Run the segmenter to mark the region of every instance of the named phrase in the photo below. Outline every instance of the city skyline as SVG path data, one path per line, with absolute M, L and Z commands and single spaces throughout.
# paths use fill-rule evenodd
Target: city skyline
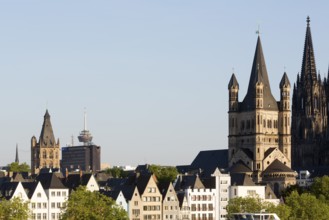
M 292 85 L 301 69 L 306 23 L 306 17 L 310 15 L 312 35 L 315 52 L 316 66 L 322 77 L 327 76 L 329 59 L 328 24 L 325 18 L 327 2 L 311 4 L 307 1 L 293 2 L 246 2 L 240 1 L 223 3 L 215 1 L 167 1 L 163 2 L 133 1 L 113 1 L 90 3 L 86 1 L 30 2 L 12 1 L 0 3 L 0 25 L 2 32 L 0 39 L 0 71 L 2 75 L 2 108 L 0 130 L 3 135 L 0 158 L 4 165 L 14 161 L 17 142 L 20 161 L 30 163 L 30 141 L 33 135 L 39 139 L 44 113 L 49 110 L 55 138 L 59 138 L 62 147 L 71 144 L 71 135 L 75 136 L 74 143 L 78 144 L 77 136 L 83 128 L 83 115 L 85 107 L 88 115 L 88 128 L 94 137 L 93 142 L 101 147 L 101 161 L 113 165 L 133 165 L 151 163 L 166 165 L 190 164 L 200 150 L 228 149 L 227 130 L 228 93 L 227 86 L 233 71 L 240 85 L 240 101 L 245 97 L 257 39 L 256 31 L 260 31 L 269 78 L 274 98 L 279 98 L 279 83 L 285 70 Z

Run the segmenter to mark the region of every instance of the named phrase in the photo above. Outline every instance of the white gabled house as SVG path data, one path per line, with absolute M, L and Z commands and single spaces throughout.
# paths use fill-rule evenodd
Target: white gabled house
M 48 198 L 48 219 L 51 220 L 59 220 L 61 216 L 62 209 L 66 207 L 66 203 L 68 199 L 69 193 L 69 189 L 63 185 L 63 184 L 60 180 L 56 175 L 55 173 L 42 173 L 37 176 L 36 180 L 41 182 L 42 185 Z
M 45 191 L 42 186 L 43 185 L 39 182 L 24 182 L 22 184 L 27 195 L 29 199 L 29 208 L 31 212 L 31 216 L 29 217 L 33 220 L 38 219 L 42 219 L 44 220 L 49 219 L 48 212 L 48 198 Z

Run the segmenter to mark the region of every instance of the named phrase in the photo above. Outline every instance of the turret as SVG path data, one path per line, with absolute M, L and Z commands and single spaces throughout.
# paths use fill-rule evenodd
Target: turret
M 291 87 L 290 82 L 286 73 L 285 71 L 284 73 L 280 83 L 280 111 L 290 111 L 290 89 Z
M 229 95 L 229 111 L 238 111 L 238 99 L 239 85 L 236 78 L 234 73 L 233 73 L 230 80 L 228 85 Z

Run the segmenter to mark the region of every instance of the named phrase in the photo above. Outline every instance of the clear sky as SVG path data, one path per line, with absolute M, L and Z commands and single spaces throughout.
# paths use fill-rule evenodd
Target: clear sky
M 228 94 L 227 87 L 233 68 L 240 86 L 240 102 L 246 93 L 257 37 L 255 33 L 259 24 L 265 58 L 273 95 L 279 99 L 279 83 L 285 68 L 292 84 L 301 68 L 307 14 L 311 17 L 311 27 L 317 67 L 323 77 L 327 74 L 329 59 L 329 30 L 328 1 L 268 1 L 170 0 L 154 1 L 148 0 L 60 1 L 0 1 L 0 97 L 1 101 L 0 128 L 1 137 L 0 152 L 1 166 L 14 161 L 16 142 L 19 147 L 20 161 L 30 163 L 30 141 L 33 134 L 39 139 L 44 113 L 48 107 L 55 136 L 60 139 L 61 147 L 71 143 L 71 135 L 75 136 L 74 143 L 78 144 L 77 136 L 83 128 L 83 113 L 86 106 L 88 117 L 88 128 L 94 136 L 94 143 L 102 147 L 102 161 L 113 165 L 133 165 L 151 163 L 166 165 L 190 164 L 200 150 L 227 149 L 227 126 Z

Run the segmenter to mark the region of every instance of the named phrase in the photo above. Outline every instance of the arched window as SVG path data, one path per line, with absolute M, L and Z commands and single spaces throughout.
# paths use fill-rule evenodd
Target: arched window
M 53 159 L 53 151 L 51 150 L 49 154 L 49 158 L 52 159 Z

